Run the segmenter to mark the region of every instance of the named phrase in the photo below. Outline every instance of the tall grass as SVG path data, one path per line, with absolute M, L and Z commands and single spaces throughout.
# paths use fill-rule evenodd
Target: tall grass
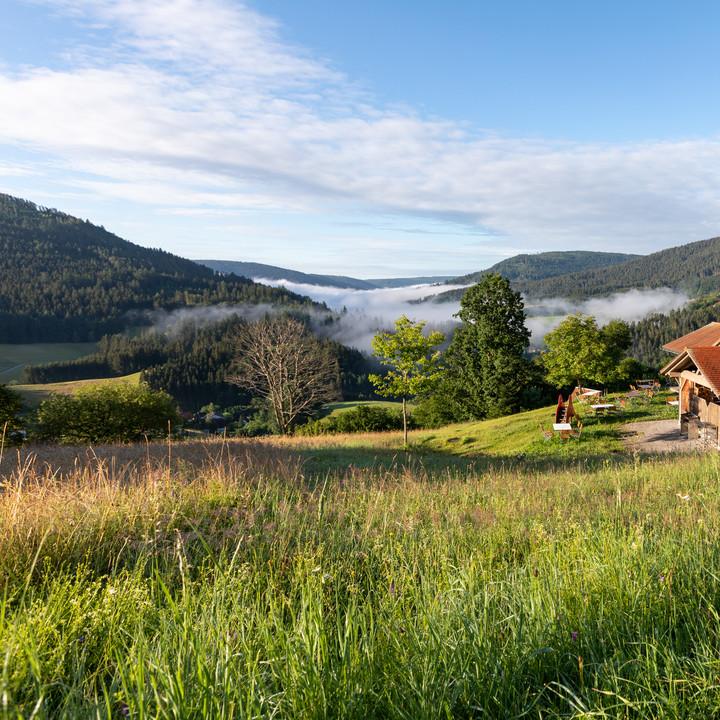
M 265 451 L 197 466 L 148 462 L 123 470 L 102 463 L 61 474 L 20 469 L 6 479 L 0 497 L 0 717 L 82 718 L 87 717 L 182 718 L 211 717 L 345 718 L 550 717 L 713 717 L 720 705 L 720 465 L 716 457 L 636 461 L 628 465 L 550 472 L 352 472 L 310 484 L 286 456 L 275 464 Z

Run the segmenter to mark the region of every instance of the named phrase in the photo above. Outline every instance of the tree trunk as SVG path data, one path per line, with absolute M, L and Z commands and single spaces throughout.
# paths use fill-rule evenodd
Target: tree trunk
M 407 448 L 408 444 L 408 438 L 407 415 L 407 411 L 406 398 L 403 396 L 402 403 L 403 426 L 404 448 Z

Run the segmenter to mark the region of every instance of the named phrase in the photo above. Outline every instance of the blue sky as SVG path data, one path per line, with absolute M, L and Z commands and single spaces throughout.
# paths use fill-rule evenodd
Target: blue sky
M 275 0 L 246 4 L 227 0 L 3 0 L 0 15 L 0 189 L 91 219 L 137 243 L 161 247 L 189 257 L 252 260 L 312 271 L 372 276 L 460 273 L 478 269 L 515 253 L 557 249 L 588 249 L 644 252 L 720 234 L 720 158 L 717 38 L 720 28 L 720 6 L 714 3 L 638 2 L 475 2 Z

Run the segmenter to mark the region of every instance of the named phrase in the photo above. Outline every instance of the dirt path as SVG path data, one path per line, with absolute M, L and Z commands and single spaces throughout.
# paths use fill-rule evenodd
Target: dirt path
M 687 452 L 699 451 L 703 448 L 698 440 L 690 441 L 680 434 L 677 420 L 672 420 L 651 421 L 631 423 L 622 426 L 621 433 L 626 446 L 629 450 L 644 453 L 654 453 Z

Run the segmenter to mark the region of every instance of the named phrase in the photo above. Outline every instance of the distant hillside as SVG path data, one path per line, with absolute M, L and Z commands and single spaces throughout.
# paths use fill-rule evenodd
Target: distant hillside
M 557 251 L 532 254 L 521 254 L 501 261 L 486 270 L 473 273 L 452 280 L 452 284 L 472 284 L 477 282 L 487 273 L 498 273 L 511 281 L 522 282 L 539 280 L 555 276 L 601 267 L 612 266 L 641 256 L 628 254 L 585 251 Z
M 548 297 L 563 297 L 579 299 L 639 288 L 669 287 L 685 291 L 694 296 L 720 289 L 720 238 L 713 238 L 667 249 L 619 264 L 535 281 L 515 283 L 529 297 L 537 298 Z
M 222 277 L 207 268 L 164 251 L 145 248 L 126 241 L 89 222 L 0 193 L 0 343 L 92 341 L 107 333 L 122 331 L 129 324 L 142 324 L 142 310 L 222 303 L 310 304 L 310 300 L 281 289 L 276 289 L 234 276 Z
M 634 289 L 648 289 L 666 287 L 684 291 L 694 297 L 720 290 L 720 237 L 674 247 L 645 256 L 640 256 L 623 262 L 572 272 L 567 272 L 539 279 L 524 278 L 520 276 L 511 279 L 513 286 L 527 297 L 534 299 L 558 297 L 579 300 Z M 455 300 L 462 296 L 463 290 L 446 292 L 436 297 L 438 302 Z M 494 270 L 503 264 L 498 262 Z
M 260 263 L 236 261 L 216 260 L 198 260 L 197 262 L 218 272 L 225 273 L 233 273 L 239 276 L 277 281 L 282 280 L 287 280 L 292 282 L 330 287 L 357 289 L 372 289 L 376 287 L 372 282 L 344 276 L 314 274 L 310 274 L 270 265 Z
M 455 278 L 449 281 L 453 284 L 470 285 L 479 282 L 484 275 L 491 273 L 497 273 L 509 279 L 514 286 L 522 286 L 526 283 L 585 270 L 619 264 L 642 256 L 628 254 L 585 251 L 554 251 L 534 254 L 521 254 L 501 261 L 487 269 Z M 455 301 L 462 297 L 464 289 L 456 289 L 439 294 L 433 300 L 437 302 Z
M 313 274 L 260 263 L 237 261 L 215 260 L 197 260 L 197 262 L 219 272 L 230 273 L 250 278 L 273 280 L 273 281 L 286 280 L 291 282 L 347 289 L 368 290 L 382 288 L 406 287 L 419 284 L 431 284 L 447 281 L 451 276 L 429 276 L 398 278 L 362 279 L 346 276 Z
M 366 280 L 379 288 L 395 288 L 408 287 L 416 285 L 441 283 L 452 280 L 451 276 L 419 276 L 417 277 L 389 278 L 370 279 Z

